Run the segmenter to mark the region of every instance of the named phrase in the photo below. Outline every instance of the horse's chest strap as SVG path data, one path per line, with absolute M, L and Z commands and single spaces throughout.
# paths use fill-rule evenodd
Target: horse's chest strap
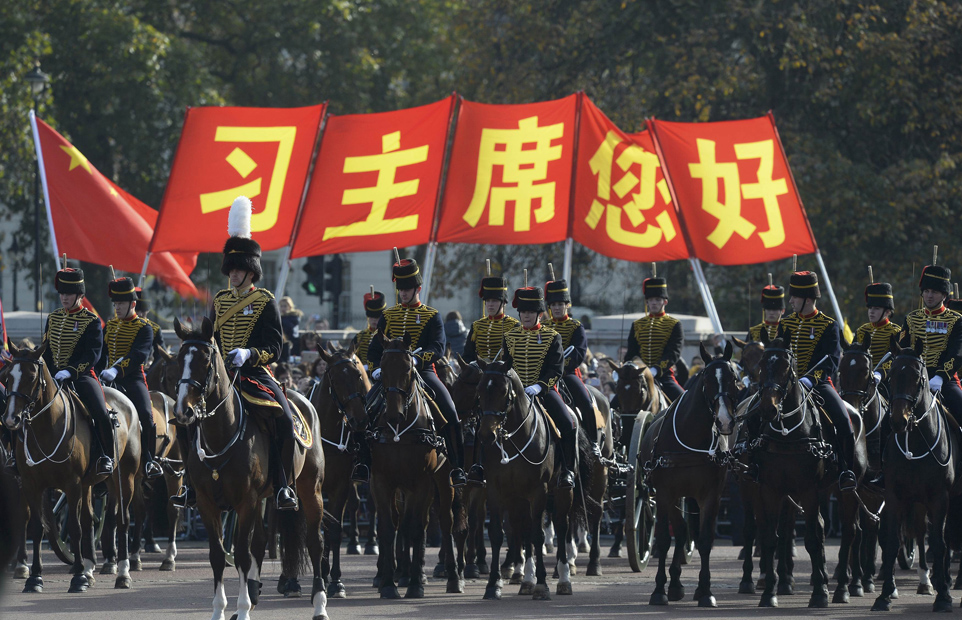
M 768 453 L 775 454 L 810 454 L 815 457 L 821 459 L 827 459 L 833 456 L 834 450 L 830 444 L 818 439 L 797 440 L 784 442 L 766 436 L 758 439 L 753 442 L 752 448 L 761 450 Z

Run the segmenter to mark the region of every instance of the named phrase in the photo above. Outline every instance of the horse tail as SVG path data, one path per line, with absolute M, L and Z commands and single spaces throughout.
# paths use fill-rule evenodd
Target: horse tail
M 588 514 L 594 510 L 600 510 L 600 503 L 592 496 L 593 486 L 593 471 L 596 459 L 592 444 L 583 428 L 578 430 L 579 474 L 576 483 L 575 499 L 571 524 L 576 524 L 586 528 L 588 524 Z
M 288 511 L 277 510 L 276 514 L 278 532 L 280 536 L 280 545 L 282 569 L 282 574 L 289 578 L 293 578 L 302 573 L 306 573 L 310 566 L 307 545 L 307 524 L 304 510 Z

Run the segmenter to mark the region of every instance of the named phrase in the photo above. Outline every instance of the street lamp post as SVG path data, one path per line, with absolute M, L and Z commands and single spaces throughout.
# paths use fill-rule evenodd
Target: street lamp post
M 35 288 L 35 309 L 39 312 L 41 308 L 41 294 L 40 253 L 41 207 L 39 158 L 35 165 L 34 189 L 35 201 L 34 213 L 35 217 L 35 259 L 34 272 Z M 39 104 L 40 99 L 49 81 L 49 76 L 41 71 L 39 61 L 34 67 L 24 78 L 30 85 L 33 96 L 35 114 Z

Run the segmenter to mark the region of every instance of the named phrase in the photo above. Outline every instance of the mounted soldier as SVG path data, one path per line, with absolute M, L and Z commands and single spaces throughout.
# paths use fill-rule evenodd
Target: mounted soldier
M 100 453 L 95 465 L 97 475 L 111 475 L 114 469 L 115 435 L 114 423 L 108 412 L 103 389 L 94 371 L 103 349 L 103 334 L 101 322 L 97 315 L 84 307 L 82 303 L 85 293 L 83 270 L 65 267 L 56 273 L 55 284 L 62 306 L 48 316 L 43 337 L 43 359 L 57 382 L 71 384 L 86 409 L 92 417 L 96 432 L 92 434 L 96 439 Z
M 214 339 L 228 369 L 239 374 L 238 387 L 247 400 L 251 391 L 258 394 L 258 404 L 267 404 L 276 410 L 272 451 L 279 457 L 280 466 L 274 468 L 277 509 L 282 510 L 296 510 L 299 503 L 290 485 L 294 475 L 295 441 L 292 413 L 288 399 L 270 371 L 270 364 L 278 360 L 282 350 L 282 331 L 279 308 L 273 294 L 266 289 L 253 286 L 262 278 L 261 247 L 251 236 L 250 224 L 252 207 L 249 199 L 242 196 L 234 200 L 230 210 L 228 228 L 229 237 L 224 246 L 221 273 L 230 279 L 230 288 L 218 292 L 213 301 L 210 318 L 214 326 Z M 187 500 L 183 489 L 177 500 Z
M 651 277 L 643 281 L 643 293 L 646 299 L 647 315 L 633 322 L 627 341 L 627 349 L 623 362 L 629 362 L 638 357 L 646 364 L 667 397 L 672 401 L 680 397 L 684 390 L 675 378 L 674 367 L 681 357 L 684 335 L 683 326 L 679 320 L 668 315 L 665 310 L 668 300 L 667 280 L 659 277 Z
M 577 437 L 578 425 L 573 413 L 565 404 L 557 388 L 557 383 L 562 377 L 564 369 L 564 355 L 560 333 L 549 327 L 541 324 L 540 317 L 546 311 L 542 289 L 537 287 L 526 287 L 515 290 L 512 306 L 518 310 L 520 323 L 505 335 L 503 346 L 503 361 L 518 374 L 526 394 L 531 398 L 539 398 L 560 432 L 563 461 L 563 468 L 558 478 L 558 488 L 573 488 L 575 484 L 575 472 L 577 468 Z
M 151 352 L 154 333 L 149 323 L 137 313 L 138 304 L 134 283 L 131 278 L 124 277 L 115 279 L 108 283 L 108 293 L 114 307 L 115 317 L 107 322 L 104 330 L 103 347 L 97 366 L 103 384 L 114 383 L 132 402 L 140 418 L 142 437 L 142 453 L 146 462 L 145 471 L 148 478 L 156 478 L 163 475 L 163 470 L 155 459 L 157 429 L 154 420 L 151 402 L 143 367 Z
M 855 443 L 854 430 L 846 406 L 834 387 L 831 377 L 837 371 L 840 355 L 840 332 L 837 322 L 817 309 L 816 304 L 821 295 L 817 275 L 809 270 L 791 274 L 789 291 L 792 313 L 780 321 L 777 337 L 787 342 L 796 362 L 796 371 L 800 377 L 799 381 L 806 389 L 815 391 L 824 401 L 824 410 L 834 426 L 840 473 L 838 483 L 841 491 L 853 491 L 857 485 L 857 479 L 854 473 Z
M 862 325 L 856 330 L 855 341 L 868 347 L 873 369 L 879 367 L 874 372 L 875 381 L 882 388 L 884 395 L 888 396 L 887 389 L 883 388 L 885 376 L 892 363 L 888 361 L 880 367 L 877 366 L 890 350 L 892 336 L 900 337 L 901 327 L 891 321 L 894 310 L 894 298 L 892 286 L 888 283 L 871 283 L 865 289 L 865 300 L 869 322 Z
M 372 285 L 371 292 L 364 294 L 363 301 L 367 323 L 367 327 L 356 334 L 353 340 L 353 346 L 358 357 L 365 369 L 369 373 L 373 370 L 368 359 L 368 351 L 371 342 L 377 332 L 378 322 L 386 307 L 386 299 L 383 293 L 379 291 L 374 291 Z
M 769 340 L 774 340 L 777 334 L 779 322 L 785 310 L 784 287 L 771 284 L 771 274 L 769 274 L 769 284 L 762 289 L 761 302 L 763 318 L 762 322 L 750 328 L 747 337 L 747 342 L 757 342 L 761 340 L 761 333 L 763 329 L 767 332 Z
M 453 464 L 450 479 L 452 487 L 460 487 L 467 483 L 463 467 L 464 457 L 464 445 L 460 422 L 453 402 L 447 389 L 439 379 L 434 367 L 435 361 L 443 356 L 445 348 L 445 339 L 442 321 L 438 311 L 421 303 L 419 297 L 422 280 L 417 262 L 413 259 L 403 259 L 393 264 L 392 271 L 399 303 L 385 310 L 378 321 L 377 329 L 387 341 L 409 334 L 411 338 L 411 353 L 420 376 L 429 389 L 429 394 L 438 406 L 447 424 L 440 431 L 446 445 L 448 457 Z M 374 370 L 371 376 L 375 383 L 371 394 L 380 393 L 380 365 L 383 348 L 380 338 L 374 338 L 369 345 L 368 358 Z M 358 482 L 369 475 L 369 453 L 365 445 L 359 452 L 358 463 L 351 477 Z
M 490 361 L 496 357 L 503 344 L 505 334 L 519 324 L 517 320 L 505 314 L 505 306 L 508 300 L 507 295 L 508 288 L 506 279 L 502 276 L 489 276 L 482 278 L 478 295 L 483 301 L 485 316 L 473 322 L 468 335 L 462 357 L 466 362 L 473 362 L 479 359 Z

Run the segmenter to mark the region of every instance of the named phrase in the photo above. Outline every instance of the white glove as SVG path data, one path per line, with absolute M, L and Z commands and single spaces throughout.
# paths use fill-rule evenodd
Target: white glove
M 807 389 L 811 390 L 813 385 L 813 383 L 812 379 L 806 376 L 801 378 L 799 382 Z
M 570 356 L 573 352 L 574 350 L 574 345 L 571 345 L 565 349 L 564 352 L 564 357 L 566 358 Z
M 655 366 L 656 367 L 649 367 L 649 369 L 653 377 L 657 377 L 659 373 L 659 367 Z
M 539 384 L 534 384 L 525 388 L 525 392 L 528 396 L 532 397 L 536 396 L 541 393 L 543 387 Z
M 381 368 L 375 368 L 372 374 L 372 378 L 375 380 L 379 380 L 379 379 L 381 375 Z
M 746 389 L 750 387 L 750 379 L 748 376 L 744 376 L 742 380 L 742 383 Z
M 929 381 L 930 385 L 930 389 L 932 392 L 936 392 L 940 391 L 943 383 L 942 377 L 936 375 L 931 377 Z
M 100 377 L 102 382 L 110 382 L 114 380 L 117 376 L 119 372 L 117 368 L 111 367 L 106 369 L 101 373 Z
M 231 359 L 234 367 L 242 367 L 251 357 L 251 349 L 232 349 L 228 355 Z
M 873 377 L 876 384 L 880 383 L 882 379 L 882 375 L 880 372 L 876 371 L 874 372 L 873 373 Z
M 68 380 L 71 376 L 70 370 L 61 370 L 56 373 L 55 378 L 56 381 L 61 382 Z

